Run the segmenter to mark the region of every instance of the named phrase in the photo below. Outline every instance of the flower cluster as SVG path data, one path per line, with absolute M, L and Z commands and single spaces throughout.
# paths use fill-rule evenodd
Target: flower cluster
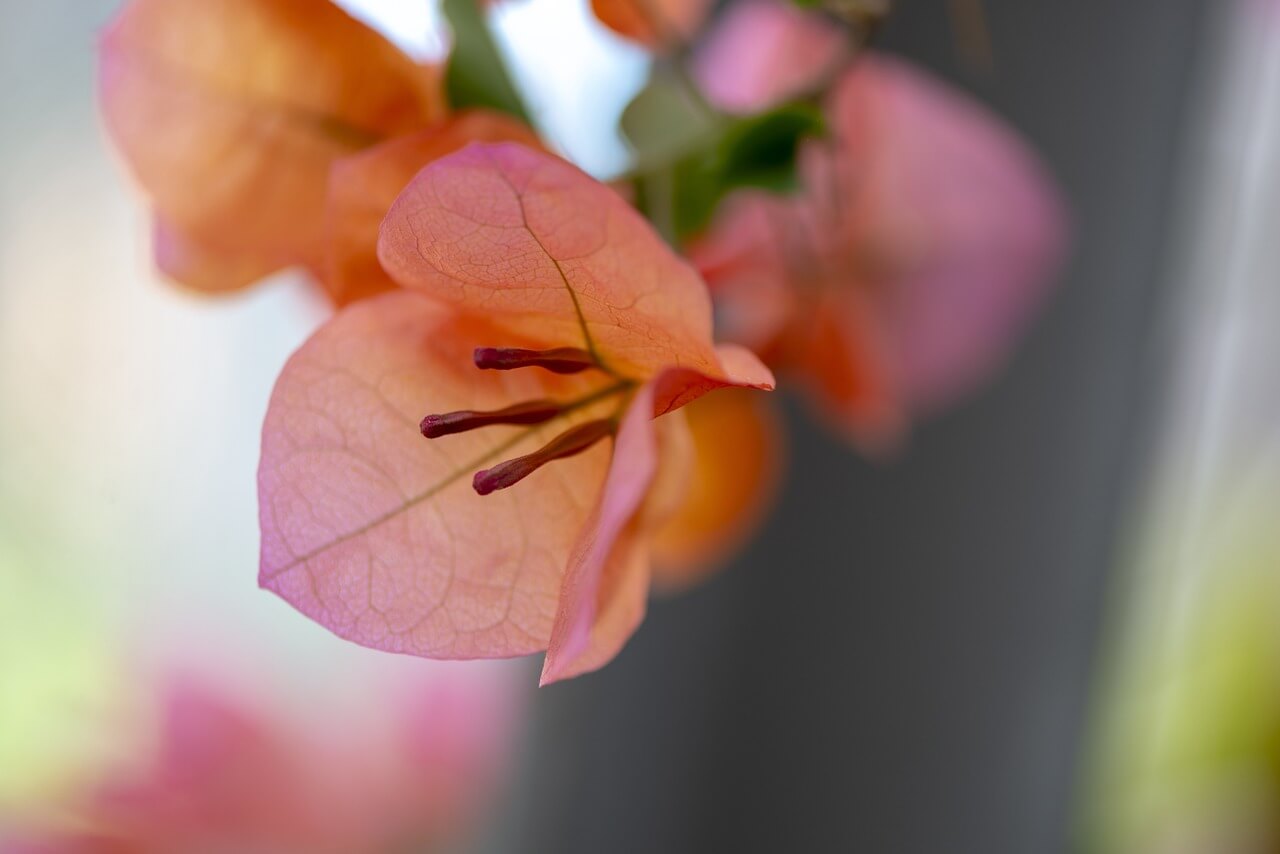
M 286 364 L 264 422 L 260 472 L 261 584 L 339 635 L 374 648 L 438 658 L 498 658 L 546 651 L 543 683 L 590 671 L 611 660 L 641 621 L 651 582 L 680 587 L 719 562 L 757 526 L 779 474 L 782 449 L 776 417 L 757 391 L 773 388 L 772 368 L 811 391 L 844 434 L 863 447 L 885 448 L 915 416 L 975 386 L 1006 351 L 1061 254 L 1062 218 L 1050 186 L 1027 148 L 984 109 L 900 62 L 864 50 L 870 12 L 830 16 L 758 0 L 733 5 L 699 38 L 712 4 L 696 0 L 594 0 L 600 21 L 653 50 L 657 69 L 674 68 L 698 114 L 696 131 L 656 163 L 638 150 L 635 187 L 603 185 L 554 153 L 510 106 L 510 89 L 487 99 L 450 81 L 501 76 L 501 69 L 462 67 L 477 52 L 463 27 L 445 67 L 421 66 L 327 0 L 132 0 L 102 39 L 101 98 L 109 131 L 154 207 L 156 264 L 174 281 L 204 291 L 234 291 L 286 266 L 306 269 L 339 309 Z M 655 178 L 671 189 L 665 211 L 648 190 Z

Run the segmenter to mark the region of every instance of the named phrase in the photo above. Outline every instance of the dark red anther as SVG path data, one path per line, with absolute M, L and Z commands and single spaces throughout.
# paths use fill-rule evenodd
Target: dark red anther
M 596 360 L 588 351 L 577 348 L 566 347 L 543 350 L 534 350 L 514 348 L 479 347 L 474 350 L 473 356 L 475 365 L 482 369 L 507 370 L 526 367 L 539 367 L 560 374 L 572 374 L 597 366 Z
M 549 400 L 535 400 L 492 411 L 462 411 L 428 415 L 422 419 L 420 426 L 421 433 L 428 438 L 435 438 L 496 424 L 527 425 L 542 423 L 560 414 L 565 409 L 562 404 Z
M 486 495 L 496 490 L 510 487 L 548 462 L 573 456 L 587 450 L 597 442 L 615 432 L 616 422 L 610 419 L 604 419 L 581 424 L 566 431 L 553 439 L 542 448 L 527 455 L 500 463 L 489 469 L 477 472 L 473 479 L 473 488 L 481 495 Z

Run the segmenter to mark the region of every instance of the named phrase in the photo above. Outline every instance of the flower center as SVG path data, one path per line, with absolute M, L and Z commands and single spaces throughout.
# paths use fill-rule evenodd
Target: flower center
M 623 393 L 635 386 L 634 380 L 620 380 L 574 400 L 566 401 L 542 399 L 518 403 L 501 409 L 484 411 L 464 410 L 424 416 L 419 428 L 425 438 L 432 439 L 494 425 L 538 425 L 614 395 Z M 473 487 L 478 494 L 484 495 L 513 485 L 549 462 L 570 457 L 588 450 L 601 440 L 616 433 L 618 421 L 616 415 L 581 423 L 556 436 L 540 449 L 477 472 L 473 479 Z M 479 347 L 473 352 L 473 360 L 479 369 L 506 370 L 535 366 L 559 374 L 572 374 L 601 366 L 588 351 L 569 347 L 540 350 L 509 348 Z

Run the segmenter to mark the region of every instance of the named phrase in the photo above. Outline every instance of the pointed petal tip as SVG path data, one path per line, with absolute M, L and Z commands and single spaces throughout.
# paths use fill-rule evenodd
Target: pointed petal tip
M 544 665 L 540 674 L 538 685 L 539 688 L 543 688 L 560 681 L 561 677 L 553 670 L 550 655 L 544 661 Z
M 574 670 L 572 657 L 558 654 L 556 650 L 548 649 L 545 656 L 542 669 L 540 673 L 538 687 L 542 688 L 587 674 L 596 670 L 603 664 Z
M 742 346 L 731 344 L 721 344 L 716 347 L 716 353 L 726 377 L 732 385 L 766 391 L 772 391 L 777 386 L 773 372 L 750 350 Z

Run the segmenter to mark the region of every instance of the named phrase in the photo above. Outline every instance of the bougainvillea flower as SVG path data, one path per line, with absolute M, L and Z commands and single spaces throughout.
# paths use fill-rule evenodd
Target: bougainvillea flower
M 801 156 L 802 192 L 789 198 L 753 191 L 731 198 L 707 235 L 690 252 L 713 292 L 726 337 L 750 347 L 776 368 L 790 373 L 813 389 L 822 407 L 847 434 L 868 447 L 890 442 L 915 415 L 940 406 L 975 386 L 996 367 L 1041 296 L 1062 254 L 1064 220 L 1052 185 L 1028 148 L 986 109 L 899 61 L 868 53 L 839 79 L 828 104 L 829 137 L 808 143 Z
M 807 94 L 826 77 L 835 73 L 849 54 L 849 41 L 843 29 L 828 18 L 804 11 L 793 3 L 768 0 L 745 0 L 731 5 L 718 19 L 693 58 L 693 74 L 707 99 L 718 108 L 726 112 L 748 114 L 760 112 L 790 98 Z
M 396 201 L 383 224 L 378 257 L 402 288 L 346 307 L 289 360 L 274 391 L 264 427 L 259 489 L 262 532 L 261 583 L 339 635 L 371 647 L 438 658 L 508 657 L 545 650 L 544 683 L 594 669 L 611 659 L 642 619 L 649 582 L 648 531 L 670 503 L 658 476 L 661 462 L 690 444 L 673 438 L 684 426 L 676 409 L 721 386 L 772 387 L 772 376 L 749 351 L 712 344 L 710 302 L 703 282 L 615 192 L 555 157 L 510 143 L 471 145 L 422 169 Z
M 657 50 L 676 48 L 691 41 L 700 28 L 712 6 L 711 0 L 592 0 L 592 9 L 598 19 L 612 30 L 625 37 Z
M 416 64 L 384 38 L 326 0 L 132 0 L 108 28 L 101 41 L 100 96 L 107 129 L 155 207 L 157 264 L 173 279 L 200 290 L 231 290 L 289 265 L 321 266 L 326 184 L 332 162 L 394 136 L 419 130 L 444 117 L 444 96 L 438 71 Z
M 330 173 L 327 198 L 324 281 L 332 297 L 340 305 L 396 286 L 383 270 L 377 258 L 377 242 L 380 225 L 392 203 L 421 167 L 472 142 L 513 141 L 532 147 L 541 147 L 536 134 L 523 123 L 502 113 L 484 110 L 458 112 L 445 121 L 424 130 L 401 136 L 335 162 Z
M 167 688 L 155 755 L 113 771 L 78 809 L 73 832 L 3 843 L 4 850 L 57 854 L 122 852 L 239 851 L 338 854 L 399 850 L 433 850 L 455 844 L 494 785 L 510 725 L 507 693 L 473 682 L 464 686 L 436 681 L 399 699 L 387 713 L 389 727 L 374 732 L 347 725 L 306 728 L 190 678 L 177 678 Z

